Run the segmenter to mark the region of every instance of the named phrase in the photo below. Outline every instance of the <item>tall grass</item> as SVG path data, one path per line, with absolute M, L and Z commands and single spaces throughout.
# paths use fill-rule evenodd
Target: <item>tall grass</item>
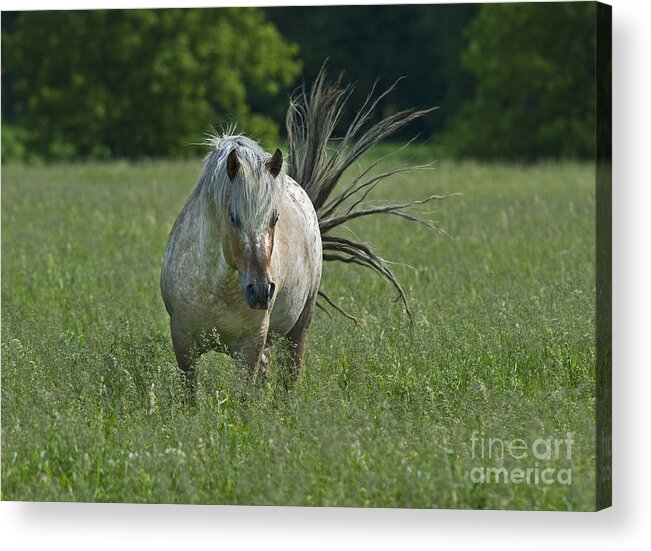
M 529 167 L 440 163 L 434 171 L 397 177 L 383 192 L 382 199 L 404 200 L 436 193 L 462 192 L 462 196 L 437 205 L 430 217 L 448 230 L 452 241 L 402 220 L 369 219 L 351 223 L 349 231 L 371 242 L 384 257 L 404 262 L 393 267 L 408 294 L 416 328 L 412 337 L 401 306 L 388 301 L 396 293 L 384 282 L 352 267 L 327 264 L 322 288 L 361 320 L 360 325 L 318 312 L 310 334 L 306 362 L 295 394 L 280 392 L 273 363 L 270 386 L 257 397 L 246 399 L 235 363 L 223 355 L 207 354 L 199 364 L 197 406 L 186 408 L 158 286 L 159 267 L 169 229 L 200 172 L 199 162 L 174 162 L 61 165 L 46 167 L 4 166 L 2 180 L 2 498 L 7 500 L 222 503 L 408 507 L 594 509 L 594 168 L 589 165 L 565 163 Z M 467 473 L 486 462 L 472 455 L 471 437 L 474 430 L 487 437 L 526 441 L 573 432 L 572 484 L 475 484 Z M 488 464 L 520 465 L 509 457 Z

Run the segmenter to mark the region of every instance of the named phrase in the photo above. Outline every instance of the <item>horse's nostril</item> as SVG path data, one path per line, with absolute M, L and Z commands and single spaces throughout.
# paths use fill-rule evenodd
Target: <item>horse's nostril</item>
M 266 280 L 257 280 L 247 284 L 243 289 L 243 292 L 247 302 L 251 308 L 260 308 L 267 309 L 273 296 L 275 289 L 275 284 Z

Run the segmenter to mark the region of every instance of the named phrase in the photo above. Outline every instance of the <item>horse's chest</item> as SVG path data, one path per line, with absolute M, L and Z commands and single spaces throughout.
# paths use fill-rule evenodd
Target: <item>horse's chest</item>
M 221 335 L 224 341 L 237 341 L 256 332 L 266 326 L 266 317 L 269 316 L 269 330 L 284 336 L 291 329 L 300 315 L 304 306 L 306 298 L 306 290 L 299 287 L 281 287 L 269 311 L 251 309 L 246 303 L 238 286 L 238 287 L 211 297 L 207 319 L 211 328 Z
M 231 344 L 227 341 L 238 341 L 264 325 L 265 311 L 251 309 L 246 303 L 238 284 L 234 284 L 218 286 L 207 296 L 204 308 L 205 316 L 201 323 L 209 329 L 221 334 L 226 344 Z

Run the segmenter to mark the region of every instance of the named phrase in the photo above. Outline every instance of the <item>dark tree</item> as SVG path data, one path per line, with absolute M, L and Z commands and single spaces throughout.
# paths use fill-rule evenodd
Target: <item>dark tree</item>
M 484 5 L 478 17 L 468 29 L 469 43 L 461 58 L 464 66 L 474 74 L 477 84 L 475 95 L 459 113 L 448 140 L 451 149 L 460 155 L 491 159 L 515 159 L 532 160 L 540 158 L 569 157 L 594 158 L 596 91 L 595 85 L 596 21 L 595 3 L 536 3 Z
M 377 78 L 381 78 L 380 87 L 386 87 L 400 77 L 404 77 L 395 92 L 379 105 L 376 120 L 400 109 L 440 106 L 439 110 L 406 129 L 403 135 L 411 135 L 417 131 L 426 137 L 441 130 L 472 90 L 472 78 L 458 66 L 459 55 L 465 45 L 463 30 L 477 12 L 477 5 L 441 5 L 300 7 L 266 8 L 267 16 L 287 39 L 299 44 L 303 61 L 303 80 L 312 82 L 326 58 L 329 72 L 334 77 L 343 71 L 345 82 L 357 85 L 350 105 L 360 105 L 366 94 Z M 342 119 L 342 125 L 348 124 L 352 112 Z

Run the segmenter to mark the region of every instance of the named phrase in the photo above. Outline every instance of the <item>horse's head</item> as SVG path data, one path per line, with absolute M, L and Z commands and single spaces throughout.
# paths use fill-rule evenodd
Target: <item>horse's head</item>
M 229 266 L 238 272 L 242 293 L 248 305 L 254 309 L 269 309 L 276 287 L 271 272 L 271 264 L 276 224 L 279 220 L 278 199 L 284 184 L 284 176 L 281 172 L 283 161 L 282 153 L 278 150 L 272 155 L 233 148 L 226 158 L 226 166 L 222 168 L 226 173 L 228 191 L 221 206 L 222 242 L 224 257 Z

